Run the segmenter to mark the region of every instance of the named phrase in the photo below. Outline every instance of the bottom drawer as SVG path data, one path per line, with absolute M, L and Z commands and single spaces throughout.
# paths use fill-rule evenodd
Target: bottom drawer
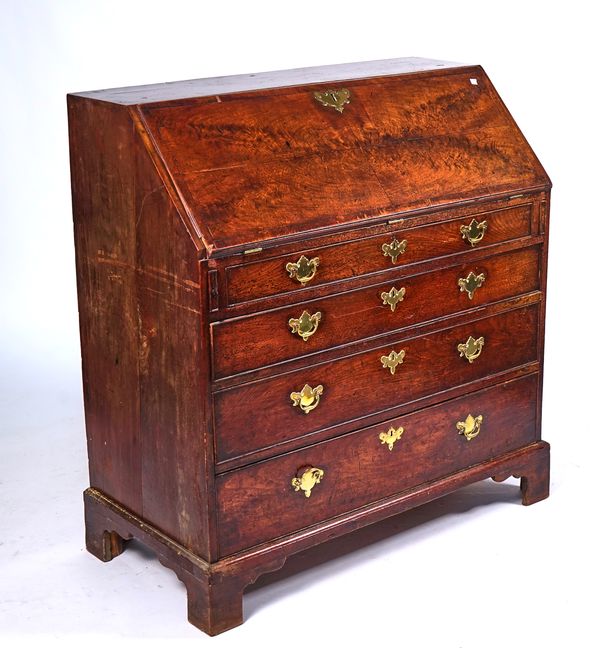
M 444 476 L 533 442 L 536 438 L 537 373 L 483 390 L 373 426 L 218 476 L 217 481 L 218 529 L 221 557 L 292 532 L 421 484 Z M 483 418 L 480 424 L 466 420 L 469 415 Z

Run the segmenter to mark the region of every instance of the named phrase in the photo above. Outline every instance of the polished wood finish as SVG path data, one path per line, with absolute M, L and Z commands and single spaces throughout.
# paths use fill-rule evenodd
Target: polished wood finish
M 549 488 L 549 446 L 540 439 L 549 199 L 549 180 L 481 67 L 408 59 L 75 94 L 68 97 L 73 203 L 84 391 L 91 488 L 84 493 L 87 549 L 103 562 L 121 554 L 132 537 L 145 543 L 186 584 L 189 621 L 211 635 L 241 624 L 243 589 L 264 573 L 280 568 L 288 556 L 418 505 L 479 479 L 520 477 L 524 505 L 546 498 Z M 317 275 L 304 286 L 290 278 L 285 266 L 303 256 L 320 258 Z M 306 342 L 290 332 L 288 321 L 306 311 L 322 313 L 319 328 Z M 341 113 L 316 102 L 313 92 L 343 87 L 351 93 Z M 323 387 L 318 406 L 306 414 L 290 400 L 306 384 Z M 308 498 L 290 482 L 307 467 L 317 467 L 325 474 Z M 480 433 L 469 442 L 455 426 L 469 414 L 485 416 Z M 488 221 L 484 239 L 471 246 L 459 230 L 474 219 Z M 470 364 L 457 349 L 469 336 L 485 338 L 482 354 Z M 472 271 L 487 278 L 470 300 L 457 284 Z M 381 249 L 395 237 L 408 245 L 395 264 Z M 393 286 L 407 290 L 393 313 L 381 298 Z M 400 426 L 405 430 L 390 450 L 379 434 Z M 393 375 L 381 363 L 394 350 L 404 354 Z
M 364 339 L 372 335 L 392 332 L 408 325 L 420 324 L 438 317 L 468 311 L 475 307 L 500 301 L 518 295 L 532 292 L 539 288 L 539 248 L 532 248 L 508 253 L 487 259 L 470 259 L 469 263 L 407 278 L 392 271 L 385 282 L 373 286 L 365 286 L 356 291 L 333 295 L 311 302 L 298 304 L 213 325 L 213 371 L 216 378 L 229 376 L 254 368 L 258 368 Z M 288 321 L 301 315 L 304 310 L 313 315 L 319 311 L 322 316 L 317 332 L 306 341 L 291 332 Z M 471 272 L 485 275 L 485 282 L 472 299 L 458 289 L 458 279 L 466 277 Z M 383 304 L 381 294 L 393 287 L 406 289 L 406 295 L 393 312 Z
M 460 218 L 427 225 L 419 228 L 407 229 L 396 223 L 372 237 L 362 234 L 359 239 L 337 245 L 296 252 L 254 263 L 250 262 L 226 268 L 227 282 L 226 286 L 227 300 L 230 305 L 258 298 L 302 290 L 302 286 L 286 273 L 285 266 L 289 261 L 295 262 L 302 254 L 308 258 L 318 257 L 320 261 L 315 278 L 308 284 L 312 287 L 384 270 L 398 270 L 409 264 L 433 259 L 471 250 L 471 246 L 461 236 L 460 227 L 474 220 L 487 222 L 488 226 L 484 240 L 477 246 L 478 250 L 509 240 L 525 237 L 530 234 L 533 203 L 523 203 L 485 212 L 467 213 Z M 408 243 L 405 253 L 400 256 L 396 264 L 382 255 L 382 244 L 394 239 L 402 240 L 406 239 Z M 438 221 L 446 215 L 435 216 Z
M 315 101 L 310 87 L 281 88 L 268 94 L 245 93 L 204 97 L 182 103 L 140 106 L 139 116 L 152 136 L 162 160 L 211 251 L 242 251 L 249 243 L 295 238 L 301 233 L 344 228 L 360 220 L 405 212 L 424 206 L 438 206 L 518 190 L 541 188 L 547 183 L 544 172 L 480 67 L 349 81 L 352 100 L 342 114 L 326 110 Z
M 533 442 L 535 436 L 537 376 L 531 376 L 478 392 L 354 432 L 240 469 L 218 476 L 217 494 L 220 555 L 225 556 L 347 511 L 466 468 L 481 461 Z M 325 476 L 307 499 L 302 492 L 295 492 L 290 483 L 298 470 L 308 466 L 316 466 L 324 470 Z M 481 434 L 469 442 L 457 432 L 456 423 L 470 414 L 485 416 Z M 404 426 L 404 433 L 391 452 L 379 439 L 379 434 L 391 427 Z
M 442 331 L 429 331 L 416 338 L 390 340 L 386 345 L 357 354 L 253 383 L 241 385 L 215 394 L 216 458 L 223 460 L 302 437 L 328 427 L 337 427 L 336 432 L 350 428 L 352 420 L 405 404 L 420 397 L 428 397 L 452 388 L 460 389 L 465 384 L 536 361 L 538 352 L 537 341 L 538 305 L 533 305 Z M 293 406 L 289 396 L 292 391 L 301 389 L 304 384 L 323 385 L 324 391 L 318 408 L 306 415 Z M 482 355 L 471 364 L 461 358 L 456 347 L 471 335 L 485 338 L 486 343 Z M 382 367 L 381 358 L 392 350 L 406 352 L 404 360 L 393 375 Z

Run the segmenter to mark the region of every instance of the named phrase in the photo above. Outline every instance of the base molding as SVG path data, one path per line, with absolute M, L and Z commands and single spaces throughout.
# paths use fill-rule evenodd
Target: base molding
M 188 596 L 188 618 L 191 623 L 209 635 L 215 635 L 243 623 L 242 597 L 245 588 L 262 575 L 281 568 L 289 556 L 323 542 L 392 516 L 440 497 L 471 483 L 491 477 L 496 481 L 503 481 L 511 476 L 520 478 L 524 505 L 529 505 L 546 498 L 549 492 L 549 463 L 550 446 L 543 440 L 531 445 L 404 492 L 278 539 L 210 563 L 181 545 L 97 489 L 89 487 L 84 493 L 87 550 L 105 563 L 123 552 L 126 540 L 136 539 L 143 543 L 155 553 L 161 564 L 174 571 L 186 587 Z

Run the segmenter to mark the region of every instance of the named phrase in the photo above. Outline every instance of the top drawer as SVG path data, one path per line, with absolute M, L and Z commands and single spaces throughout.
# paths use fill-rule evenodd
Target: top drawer
M 227 292 L 228 304 L 236 304 L 274 295 L 296 291 L 311 286 L 320 286 L 332 282 L 454 254 L 527 236 L 531 233 L 532 203 L 525 203 L 496 210 L 474 213 L 454 219 L 409 229 L 402 229 L 400 224 L 379 235 L 360 238 L 335 245 L 297 251 L 289 254 L 248 264 L 226 267 Z

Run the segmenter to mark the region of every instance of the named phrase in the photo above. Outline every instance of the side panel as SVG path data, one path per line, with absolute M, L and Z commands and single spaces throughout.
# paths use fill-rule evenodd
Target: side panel
M 142 514 L 140 403 L 138 383 L 138 319 L 135 276 L 136 245 L 135 226 L 134 164 L 131 154 L 134 132 L 127 111 L 119 107 L 68 97 L 73 212 L 77 275 L 84 399 L 91 485 L 103 491 L 137 514 Z
M 212 450 L 205 427 L 205 409 L 202 402 L 207 371 L 202 329 L 205 292 L 198 266 L 198 252 L 177 213 L 126 108 L 69 97 L 73 178 L 73 194 L 78 272 L 82 352 L 91 485 L 110 496 L 193 552 L 209 559 L 207 457 Z
M 202 326 L 206 292 L 199 273 L 198 253 L 157 175 L 148 155 L 138 139 L 136 144 L 137 172 L 136 194 L 137 262 L 136 276 L 139 311 L 139 353 L 142 459 L 143 518 L 208 560 L 208 516 L 207 481 L 205 453 L 212 452 L 212 445 L 208 447 L 202 398 L 206 396 L 207 368 Z

